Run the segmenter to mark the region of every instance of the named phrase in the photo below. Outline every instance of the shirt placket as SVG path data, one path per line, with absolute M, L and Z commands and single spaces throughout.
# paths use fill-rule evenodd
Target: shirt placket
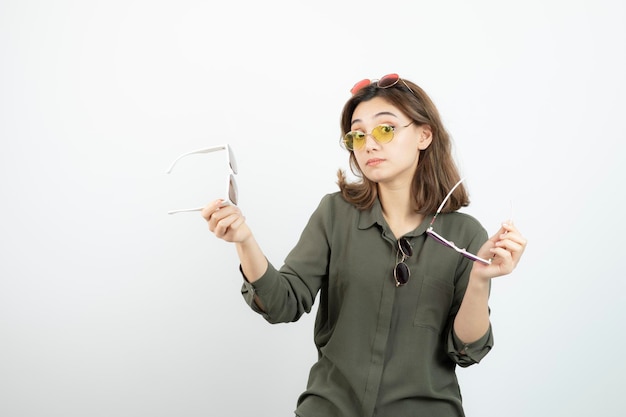
M 385 352 L 391 328 L 391 323 L 396 287 L 392 282 L 392 278 L 393 268 L 395 264 L 396 254 L 394 250 L 396 243 L 396 239 L 388 237 L 383 231 L 383 238 L 391 244 L 390 260 L 387 274 L 381 278 L 385 283 L 382 287 L 382 291 L 378 313 L 374 340 L 372 345 L 371 356 L 368 375 L 363 400 L 363 410 L 366 416 L 373 416 L 382 378 L 384 364 Z

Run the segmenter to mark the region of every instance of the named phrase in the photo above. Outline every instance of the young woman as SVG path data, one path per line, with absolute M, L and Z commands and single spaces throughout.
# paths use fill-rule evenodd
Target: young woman
M 491 279 L 511 272 L 517 264 L 527 243 L 513 224 L 505 224 L 490 238 L 477 220 L 456 210 L 470 203 L 451 155 L 451 142 L 434 104 L 419 86 L 392 73 L 376 81 L 364 80 L 354 85 L 353 94 L 344 107 L 341 120 L 343 145 L 349 152 L 351 169 L 360 179 L 352 184 L 339 172 L 339 192 L 324 196 L 305 228 L 300 239 L 279 270 L 266 260 L 239 208 L 217 200 L 207 205 L 201 213 L 216 237 L 235 243 L 244 279 L 242 292 L 249 305 L 271 323 L 295 321 L 312 308 L 315 298 L 319 297 L 314 337 L 319 359 L 311 368 L 307 388 L 297 401 L 297 417 L 355 417 L 464 416 L 455 365 L 468 366 L 480 361 L 493 346 L 488 303 Z

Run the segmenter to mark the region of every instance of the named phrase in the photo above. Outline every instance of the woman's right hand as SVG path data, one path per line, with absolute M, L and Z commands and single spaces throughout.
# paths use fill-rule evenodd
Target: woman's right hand
M 215 236 L 228 242 L 241 243 L 249 239 L 252 235 L 251 231 L 245 222 L 245 218 L 238 207 L 233 205 L 223 205 L 224 201 L 220 199 L 212 202 L 202 209 L 201 214 L 208 224 L 209 229 Z

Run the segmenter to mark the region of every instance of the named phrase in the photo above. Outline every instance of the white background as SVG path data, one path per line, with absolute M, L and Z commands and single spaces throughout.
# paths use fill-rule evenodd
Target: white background
M 455 153 L 474 202 L 466 209 L 494 233 L 513 207 L 515 221 L 531 242 L 517 271 L 494 282 L 491 304 L 496 346 L 480 365 L 458 371 L 468 416 L 623 416 L 625 278 L 623 273 L 626 85 L 626 3 L 617 0 L 555 1 L 278 1 L 69 1 L 3 0 L 0 8 L 0 416 L 290 416 L 316 356 L 312 340 L 313 313 L 294 324 L 271 326 L 249 310 L 239 295 L 240 279 L 234 247 L 215 238 L 197 213 L 167 216 L 167 210 L 205 203 L 222 195 L 226 173 L 224 153 L 191 157 L 169 176 L 164 172 L 177 155 L 197 148 L 231 143 L 239 164 L 240 205 L 270 261 L 279 267 L 323 194 L 335 191 L 336 170 L 347 167 L 347 154 L 338 145 L 340 112 L 354 82 L 394 72 L 421 85 L 434 99 L 455 142 Z

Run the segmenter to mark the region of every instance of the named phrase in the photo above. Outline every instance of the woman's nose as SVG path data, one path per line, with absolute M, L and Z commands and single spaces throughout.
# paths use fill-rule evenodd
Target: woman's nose
M 367 133 L 365 139 L 365 148 L 366 150 L 377 149 L 380 145 L 371 133 Z

